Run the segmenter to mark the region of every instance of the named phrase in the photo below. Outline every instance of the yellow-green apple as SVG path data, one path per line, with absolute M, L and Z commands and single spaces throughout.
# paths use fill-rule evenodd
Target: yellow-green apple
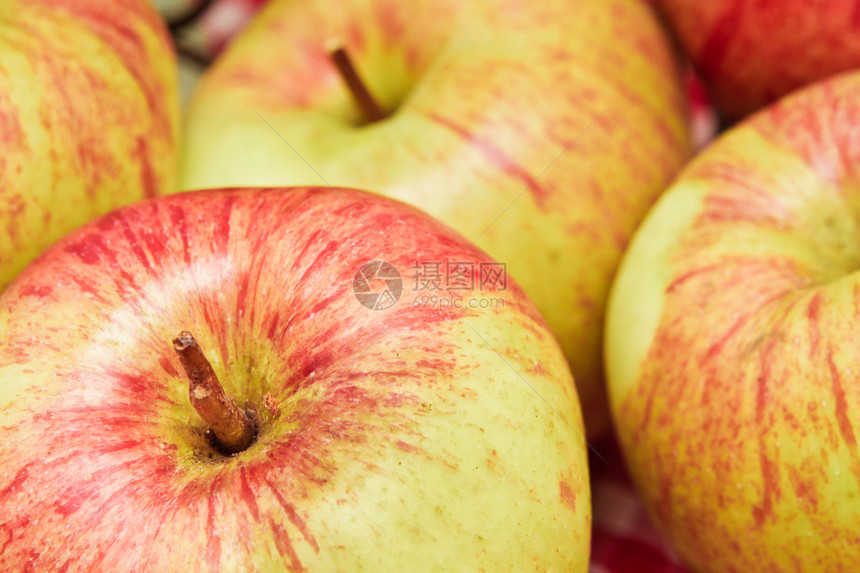
M 860 367 L 856 361 L 860 335 L 860 117 L 860 74 L 835 77 L 789 96 L 731 130 L 691 162 L 645 220 L 624 257 L 611 295 L 607 317 L 606 358 L 610 401 L 617 430 L 631 473 L 654 517 L 696 571 L 860 571 Z
M 514 281 L 494 281 L 470 292 L 442 283 L 429 304 L 414 291 L 409 270 L 430 264 L 498 265 L 452 230 L 410 206 L 367 192 L 330 188 L 212 190 L 161 197 L 112 212 L 64 238 L 21 273 L 0 298 L 0 567 L 5 571 L 316 571 L 587 570 L 590 506 L 584 431 L 574 385 L 563 355 L 538 311 Z M 393 294 L 394 304 L 368 305 L 370 292 Z M 484 297 L 504 304 L 454 304 Z
M 795 89 L 835 73 L 860 66 L 860 37 L 857 32 L 860 21 L 860 4 L 855 0 L 784 0 L 777 2 L 753 2 L 742 0 L 714 0 L 707 2 L 696 2 L 689 0 L 653 0 L 711 89 L 716 104 L 728 119 L 739 119 Z
M 203 78 L 190 104 L 180 176 L 182 189 L 227 185 L 328 184 L 366 188 L 413 204 L 446 222 L 505 264 L 545 316 L 571 364 L 590 434 L 597 435 L 609 419 L 600 358 L 605 297 L 615 268 L 635 226 L 688 156 L 684 101 L 676 61 L 650 9 L 639 0 L 457 1 L 422 0 L 406 3 L 385 0 L 309 1 L 270 1 Z M 387 117 L 369 124 L 354 104 L 328 54 L 331 40 L 343 43 L 372 97 Z
M 176 66 L 170 41 L 159 15 L 146 0 L 4 0 L 0 5 L 0 291 L 39 252 L 76 226 L 121 205 L 171 190 L 174 184 L 177 124 Z

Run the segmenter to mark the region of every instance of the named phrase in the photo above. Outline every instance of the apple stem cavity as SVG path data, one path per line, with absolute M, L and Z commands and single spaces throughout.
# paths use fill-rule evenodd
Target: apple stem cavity
M 379 105 L 368 89 L 366 84 L 359 75 L 357 70 L 343 44 L 339 39 L 333 39 L 326 45 L 328 54 L 359 109 L 366 123 L 372 123 L 384 119 L 388 115 Z
M 232 455 L 248 448 L 253 442 L 257 433 L 257 425 L 253 415 L 239 408 L 223 389 L 212 367 L 190 332 L 183 331 L 173 341 L 174 348 L 190 381 L 189 394 L 190 402 L 200 416 L 210 427 L 207 433 L 210 440 L 217 449 L 226 455 Z

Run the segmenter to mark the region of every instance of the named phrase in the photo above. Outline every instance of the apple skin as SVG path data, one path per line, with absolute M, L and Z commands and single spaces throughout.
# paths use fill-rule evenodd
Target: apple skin
M 754 2 L 742 0 L 714 0 L 707 2 L 696 2 L 689 0 L 652 0 L 662 13 L 684 49 L 705 79 L 720 110 L 729 120 L 738 120 L 793 90 L 833 74 L 860 66 L 860 38 L 856 32 L 860 18 L 860 3 L 856 0 L 782 0 L 778 2 Z
M 590 533 L 590 503 L 584 430 L 573 381 L 560 349 L 535 307 L 511 280 L 506 291 L 483 294 L 504 297 L 504 306 L 488 309 L 416 308 L 409 301 L 408 269 L 418 261 L 489 261 L 488 256 L 445 226 L 412 207 L 371 193 L 333 188 L 209 190 L 163 197 L 110 213 L 64 238 L 25 270 L 0 297 L 0 527 L 0 569 L 87 571 L 268 571 L 587 570 Z M 186 328 L 195 335 L 228 393 L 241 405 L 248 402 L 261 416 L 258 441 L 234 457 L 215 456 L 202 436 L 203 423 L 189 405 L 188 386 L 170 340 Z M 382 259 L 403 270 L 404 295 L 392 309 L 371 312 L 352 293 L 353 275 L 366 261 Z
M 541 311 L 561 345 L 574 373 L 590 438 L 605 430 L 609 418 L 602 371 L 602 337 L 605 302 L 612 277 L 629 237 L 649 207 L 687 159 L 690 149 L 686 125 L 686 103 L 676 59 L 650 8 L 638 0 L 554 0 L 543 2 L 488 0 L 472 2 L 425 0 L 406 3 L 378 0 L 298 2 L 271 0 L 202 79 L 189 105 L 179 187 L 189 189 L 234 185 L 334 184 L 367 189 L 416 205 L 462 233 L 507 266 Z M 325 51 L 327 39 L 342 38 L 371 91 L 392 115 L 381 122 L 357 127 L 359 115 Z
M 0 215 L 0 291 L 36 255 L 72 229 L 113 208 L 174 189 L 177 151 L 178 107 L 176 64 L 170 39 L 156 10 L 145 0 L 4 0 L 0 9 Z
M 859 187 L 860 159 L 860 74 L 835 77 L 784 98 L 725 134 L 691 162 L 644 221 L 624 258 L 610 297 L 607 318 L 606 357 L 609 394 L 615 424 L 633 479 L 655 519 L 687 562 L 700 571 L 860 571 L 860 454 L 856 440 L 860 432 L 860 367 L 857 360 L 860 294 Z

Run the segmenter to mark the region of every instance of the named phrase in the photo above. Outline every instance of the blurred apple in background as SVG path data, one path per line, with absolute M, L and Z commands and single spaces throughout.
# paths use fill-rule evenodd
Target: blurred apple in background
M 860 272 L 860 73 L 825 81 L 789 96 L 727 133 L 692 162 L 644 221 L 625 256 L 614 285 L 607 317 L 606 365 L 614 420 L 631 473 L 653 516 L 687 562 L 699 571 L 860 571 L 860 453 L 857 440 L 860 433 Z
M 176 64 L 168 34 L 158 14 L 146 0 L 5 0 L 0 7 L 0 173 L 0 291 L 38 253 L 73 228 L 120 205 L 173 190 L 174 185 L 178 111 Z
M 408 271 L 418 263 L 483 264 L 493 261 L 456 233 L 412 207 L 366 192 L 327 188 L 222 190 L 173 195 L 115 211 L 63 239 L 20 275 L 0 298 L 0 564 L 3 571 L 318 571 L 587 570 L 591 512 L 584 431 L 574 385 L 562 352 L 536 309 L 515 282 L 499 283 L 479 296 L 503 297 L 504 303 L 487 308 L 416 305 Z M 230 431 L 208 440 L 201 402 L 216 394 L 213 386 L 188 386 L 202 372 L 217 382 L 235 408 L 251 410 L 257 426 L 250 446 L 228 457 L 220 452 Z M 377 259 L 402 272 L 400 298 L 387 310 L 369 310 L 359 300 L 356 273 Z M 461 297 L 464 291 L 442 288 L 437 297 Z M 195 347 L 203 362 L 185 354 Z
M 707 2 L 695 2 L 691 0 L 652 0 L 664 15 L 671 28 L 709 86 L 716 104 L 728 119 L 736 120 L 760 108 L 792 90 L 837 72 L 860 67 L 860 35 L 857 30 L 860 19 L 860 4 L 855 0 L 784 0 L 777 2 L 754 2 L 742 0 L 714 0 Z
M 402 3 L 380 0 L 292 2 L 271 0 L 202 79 L 190 105 L 181 174 L 183 190 L 225 185 L 327 184 L 363 187 L 414 204 L 445 221 L 505 264 L 546 317 L 572 366 L 590 435 L 598 435 L 609 422 L 600 357 L 604 306 L 610 280 L 633 228 L 689 155 L 685 100 L 676 59 L 650 8 L 639 0 L 518 2 L 487 0 L 467 3 L 437 0 Z M 340 40 L 385 118 L 371 122 L 354 103 L 327 52 L 332 40 Z

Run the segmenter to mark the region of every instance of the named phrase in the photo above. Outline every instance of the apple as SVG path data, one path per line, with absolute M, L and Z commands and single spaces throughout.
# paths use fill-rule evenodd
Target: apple
M 0 209 L 0 290 L 41 251 L 72 229 L 116 207 L 173 190 L 175 183 L 178 113 L 176 64 L 169 36 L 156 10 L 145 0 L 4 0 L 0 6 Z
M 375 571 L 528 570 L 587 571 L 590 528 L 590 503 L 584 430 L 574 385 L 562 353 L 536 308 L 513 280 L 487 282 L 484 291 L 447 288 L 414 291 L 412 268 L 426 264 L 498 265 L 459 235 L 415 208 L 368 192 L 326 188 L 209 190 L 157 198 L 107 214 L 61 240 L 15 279 L 0 301 L 0 569 L 52 571 Z M 369 304 L 365 282 L 379 295 L 400 293 L 393 305 Z M 402 272 L 398 288 L 385 266 Z
M 858 375 L 860 263 L 860 186 L 860 73 L 850 73 L 818 83 L 777 102 L 725 134 L 693 160 L 649 214 L 624 257 L 610 299 L 607 316 L 606 359 L 609 392 L 615 426 L 633 478 L 654 518 L 687 562 L 697 571 L 860 571 L 860 379 Z
M 778 2 L 754 2 L 739 0 L 714 0 L 707 2 L 695 2 L 688 0 L 652 0 L 662 13 L 681 44 L 707 82 L 718 107 L 729 120 L 737 120 L 795 89 L 841 71 L 860 67 L 860 38 L 857 33 L 857 25 L 860 14 L 856 0 L 782 0 Z
M 608 422 L 601 356 L 604 309 L 609 284 L 630 235 L 646 211 L 688 157 L 690 146 L 686 125 L 686 103 L 676 59 L 650 8 L 638 0 L 524 1 L 483 0 L 471 2 L 423 0 L 408 3 L 376 0 L 298 2 L 271 0 L 206 73 L 190 101 L 180 172 L 181 189 L 237 185 L 329 184 L 363 188 L 416 205 L 455 228 L 506 266 L 535 302 L 562 346 L 575 377 L 590 436 L 599 435 Z M 342 72 L 333 61 L 332 41 L 344 47 L 353 71 Z M 356 106 L 351 92 L 364 86 L 365 95 Z M 353 79 L 346 90 L 341 76 Z

